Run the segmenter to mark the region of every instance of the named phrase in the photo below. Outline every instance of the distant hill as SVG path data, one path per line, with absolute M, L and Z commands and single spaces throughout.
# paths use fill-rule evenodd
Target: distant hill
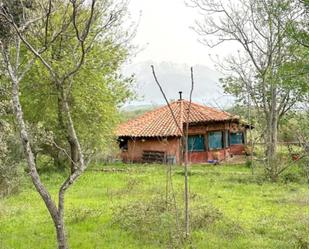
M 169 62 L 154 63 L 150 61 L 146 61 L 126 66 L 124 73 L 127 75 L 135 75 L 137 84 L 136 91 L 141 98 L 137 101 L 130 104 L 132 105 L 159 105 L 164 104 L 164 100 L 157 85 L 154 80 L 150 66 L 153 64 L 156 70 L 157 76 L 169 100 L 178 99 L 179 97 L 178 91 L 183 91 L 183 97 L 188 99 L 191 84 L 190 71 L 190 66 L 185 64 L 180 64 Z M 203 65 L 194 65 L 194 77 L 195 83 L 193 95 L 193 101 L 212 106 L 225 105 L 232 100 L 225 97 L 222 89 L 219 84 L 219 78 L 222 77 L 219 73 Z
M 145 105 L 131 105 L 127 106 L 121 110 L 121 116 L 123 121 L 129 120 L 134 118 L 154 109 L 159 106 Z

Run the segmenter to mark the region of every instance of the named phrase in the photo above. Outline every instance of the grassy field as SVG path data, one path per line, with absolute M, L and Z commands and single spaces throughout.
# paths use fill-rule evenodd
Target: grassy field
M 66 211 L 65 216 L 70 248 L 109 248 L 113 249 L 126 248 L 227 248 L 309 248 L 309 197 L 308 186 L 304 183 L 279 182 L 274 184 L 264 180 L 259 176 L 252 176 L 250 170 L 244 166 L 193 166 L 191 170 L 190 183 L 192 230 L 190 240 L 182 245 L 178 243 L 180 232 L 176 229 L 175 212 L 178 214 L 180 224 L 182 219 L 181 211 L 183 200 L 183 181 L 182 168 L 174 167 L 172 171 L 174 192 L 168 191 L 170 197 L 175 193 L 176 203 L 165 205 L 166 200 L 174 200 L 166 197 L 166 167 L 158 165 L 148 166 L 139 165 L 115 166 L 97 166 L 88 170 L 77 183 L 68 192 L 66 198 Z M 54 229 L 47 211 L 39 197 L 28 181 L 19 194 L 0 200 L 0 249 L 56 248 Z M 41 177 L 55 197 L 58 187 L 63 178 L 62 174 L 50 173 Z

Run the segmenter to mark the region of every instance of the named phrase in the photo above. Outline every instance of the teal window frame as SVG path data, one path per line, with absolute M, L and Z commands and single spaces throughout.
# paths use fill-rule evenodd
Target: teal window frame
M 205 151 L 205 139 L 204 135 L 189 135 L 188 138 L 188 152 L 201 152 Z
M 242 132 L 238 132 L 234 133 L 230 133 L 230 143 L 231 145 L 235 145 L 244 144 L 244 133 Z
M 224 144 L 223 140 L 224 138 L 223 131 L 211 131 L 213 132 L 208 132 L 208 146 L 209 150 L 215 150 L 224 149 Z

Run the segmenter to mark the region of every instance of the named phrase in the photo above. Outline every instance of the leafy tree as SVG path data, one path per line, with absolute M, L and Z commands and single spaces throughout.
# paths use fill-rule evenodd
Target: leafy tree
M 103 42 L 109 41 L 113 46 L 107 49 L 116 48 L 122 43 L 117 39 L 128 36 L 119 33 L 123 17 L 126 12 L 126 2 L 99 1 L 95 0 L 88 1 L 78 0 L 62 1 L 58 0 L 30 1 L 14 0 L 16 1 L 2 0 L 0 4 L 0 26 L 4 28 L 0 35 L 0 48 L 3 60 L 2 64 L 6 70 L 6 75 L 12 86 L 11 95 L 16 122 L 32 182 L 45 204 L 53 221 L 57 236 L 58 248 L 64 249 L 68 248 L 64 222 L 64 200 L 67 189 L 80 177 L 87 167 L 87 163 L 76 123 L 80 122 L 90 105 L 92 96 L 85 95 L 96 91 L 90 88 L 97 87 L 100 83 L 86 84 L 89 80 L 97 79 L 86 73 L 97 73 L 94 64 L 86 63 L 100 55 L 95 53 Z M 33 101 L 37 111 L 40 107 L 42 112 L 36 112 L 44 117 L 44 112 L 37 96 L 30 101 L 23 93 L 25 87 L 29 87 L 28 91 L 35 91 L 36 86 L 45 97 L 49 115 L 41 120 L 37 117 L 35 125 L 46 133 L 46 140 L 54 140 L 53 128 L 59 125 L 59 133 L 55 136 L 65 143 L 63 147 L 56 145 L 69 159 L 72 165 L 71 171 L 59 189 L 57 203 L 51 196 L 48 190 L 41 180 L 37 169 L 36 154 L 38 153 L 34 139 L 30 132 L 25 119 L 23 108 Z M 114 83 L 98 89 L 111 89 L 117 87 L 125 92 L 126 88 L 122 88 L 118 77 L 112 77 L 112 72 L 104 79 Z M 107 63 L 111 63 L 114 75 L 117 75 L 117 63 L 105 57 Z M 80 126 L 80 130 L 84 129 L 84 124 Z M 89 71 L 88 65 L 94 67 Z M 37 69 L 37 75 L 33 74 Z M 100 98 L 99 95 L 92 98 Z M 50 117 L 51 123 L 47 122 Z M 29 75 L 35 77 L 30 79 Z
M 121 65 L 126 58 L 128 53 L 126 49 L 122 47 L 100 41 L 92 51 L 87 55 L 91 58 L 75 76 L 71 94 L 69 98 L 72 106 L 72 116 L 74 120 L 80 120 L 76 124 L 76 129 L 78 133 L 85 152 L 86 156 L 90 157 L 101 152 L 106 150 L 114 139 L 113 132 L 115 124 L 119 121 L 119 113 L 116 109 L 129 98 L 133 96 L 130 87 L 132 82 L 131 78 L 124 78 L 118 73 Z M 21 86 L 23 94 L 21 100 L 24 107 L 24 112 L 26 120 L 33 125 L 39 124 L 52 134 L 52 140 L 43 141 L 38 141 L 37 148 L 37 155 L 44 154 L 52 157 L 56 168 L 62 168 L 70 162 L 59 148 L 59 147 L 67 149 L 65 133 L 64 128 L 61 124 L 61 119 L 57 97 L 57 90 L 48 77 L 44 75 L 46 71 L 40 64 L 36 64 L 21 82 Z M 62 60 L 58 60 L 57 63 L 64 64 L 67 57 Z M 45 112 L 41 113 L 43 107 Z
M 196 30 L 205 44 L 212 47 L 227 41 L 239 48 L 238 52 L 227 58 L 222 68 L 226 76 L 222 81 L 225 91 L 236 96 L 240 103 L 248 104 L 248 96 L 253 104 L 255 109 L 258 113 L 259 121 L 264 127 L 263 136 L 266 146 L 265 152 L 267 159 L 266 169 L 273 180 L 277 178 L 278 172 L 276 164 L 278 128 L 281 118 L 298 103 L 304 101 L 308 91 L 307 79 L 299 74 L 300 67 L 302 63 L 303 55 L 297 43 L 290 36 L 290 24 L 301 15 L 302 10 L 295 1 L 285 0 L 266 0 L 260 1 L 248 0 L 226 1 L 192 0 L 193 4 L 203 12 L 203 19 L 197 22 Z M 211 40 L 210 35 L 216 37 Z

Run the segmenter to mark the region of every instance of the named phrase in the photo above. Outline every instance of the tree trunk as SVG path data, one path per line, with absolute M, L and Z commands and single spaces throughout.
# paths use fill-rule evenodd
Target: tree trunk
M 189 195 L 188 176 L 188 131 L 186 131 L 186 134 L 184 140 L 184 146 L 185 150 L 184 155 L 184 190 L 185 208 L 185 238 L 188 238 L 189 236 L 190 230 L 189 209 Z
M 71 124 L 70 120 L 70 116 L 67 97 L 65 95 L 65 90 L 63 86 L 63 83 L 59 82 L 55 82 L 56 87 L 58 91 L 57 101 L 58 105 L 58 120 L 60 128 L 64 131 L 67 131 L 67 136 L 66 138 L 68 143 L 70 147 L 70 164 L 71 174 L 72 174 L 76 171 L 78 162 L 79 162 L 79 150 L 74 128 Z
M 67 243 L 65 230 L 64 219 L 64 197 L 65 189 L 62 188 L 64 187 L 61 187 L 58 194 L 58 219 L 56 224 L 57 238 L 58 245 L 58 249 L 66 249 L 68 248 Z
M 266 154 L 267 158 L 267 162 L 271 179 L 273 180 L 271 181 L 276 181 L 278 176 L 278 166 L 276 162 L 277 152 L 277 144 L 278 128 L 278 124 L 279 118 L 278 120 L 277 103 L 277 91 L 276 87 L 272 86 L 272 97 L 269 115 L 268 114 L 267 127 L 268 131 L 267 132 L 267 140 L 266 138 L 267 146 Z
M 70 145 L 71 161 L 71 174 L 73 174 L 77 168 L 76 166 L 79 160 L 78 151 L 76 144 L 71 138 L 68 138 L 69 143 Z
M 278 166 L 276 160 L 277 162 L 277 139 L 278 121 L 278 117 L 276 113 L 273 117 L 273 120 L 271 128 L 272 131 L 271 136 L 271 144 L 270 148 L 272 168 L 272 174 L 271 174 L 273 182 L 274 181 L 276 181 L 278 176 Z
M 63 219 L 59 219 L 57 224 L 55 225 L 57 234 L 57 237 L 58 249 L 68 249 L 66 237 L 64 223 Z
M 59 249 L 67 249 L 66 240 L 63 222 L 63 218 L 59 217 L 58 210 L 48 191 L 43 184 L 37 171 L 36 165 L 35 158 L 30 142 L 28 133 L 24 119 L 23 114 L 22 107 L 20 102 L 19 93 L 19 83 L 18 79 L 11 66 L 5 51 L 3 51 L 4 58 L 7 65 L 7 68 L 11 78 L 12 84 L 12 96 L 14 112 L 17 123 L 19 129 L 21 141 L 29 170 L 29 174 L 34 185 L 37 191 L 40 195 L 44 202 L 56 227 L 57 238 Z

